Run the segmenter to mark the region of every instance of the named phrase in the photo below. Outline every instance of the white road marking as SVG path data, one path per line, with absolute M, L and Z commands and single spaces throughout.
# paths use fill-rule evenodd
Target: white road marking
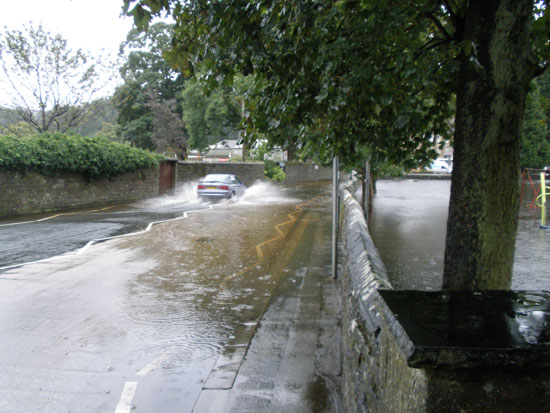
M 5 270 L 21 267 L 21 266 L 33 264 L 47 262 L 55 260 L 64 257 L 64 255 L 57 255 L 59 256 L 55 256 L 39 260 L 24 263 L 11 265 L 3 267 L 0 267 L 0 271 Z
M 184 212 L 183 216 L 171 219 L 158 221 L 153 222 L 149 223 L 145 230 L 115 236 L 96 239 L 90 241 L 83 247 L 79 249 L 75 252 L 76 255 L 80 255 L 87 251 L 89 247 L 96 243 L 109 240 L 114 239 L 138 235 L 146 233 L 150 231 L 154 225 L 167 222 L 188 218 L 187 214 L 191 212 L 197 212 L 204 211 L 204 209 L 198 209 L 200 210 L 195 210 Z M 46 258 L 40 260 L 11 265 L 10 266 L 0 267 L 0 271 L 24 266 L 32 264 L 44 262 L 66 256 L 71 252 L 60 255 Z M 53 217 L 49 217 L 41 220 L 33 221 L 28 221 L 24 223 L 37 222 L 48 219 Z M 211 204 L 208 209 L 214 209 Z M 11 225 L 13 224 L 7 224 L 4 226 Z
M 176 354 L 175 350 L 170 352 L 167 352 L 163 354 L 156 359 L 152 361 L 143 368 L 138 372 L 137 371 L 137 376 L 144 376 L 151 372 L 153 370 L 158 367 L 165 361 Z
M 183 218 L 188 218 L 188 213 L 191 213 L 203 211 L 203 209 L 199 209 L 201 210 L 196 210 L 188 211 L 184 212 Z M 209 204 L 209 206 L 208 204 L 209 209 L 214 209 L 213 206 Z
M 136 390 L 138 382 L 126 382 L 123 389 L 121 397 L 114 413 L 130 413 L 132 409 L 132 403 Z

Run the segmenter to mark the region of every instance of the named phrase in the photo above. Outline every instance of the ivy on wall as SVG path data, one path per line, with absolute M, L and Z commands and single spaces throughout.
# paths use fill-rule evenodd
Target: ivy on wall
M 91 138 L 57 133 L 53 134 L 47 133 L 28 137 L 21 138 L 0 135 L 0 170 L 20 172 L 35 171 L 47 175 L 54 175 L 68 172 L 82 175 L 89 180 L 105 178 L 140 169 L 155 167 L 164 157 L 145 150 L 134 148 L 124 144 L 112 142 L 105 138 Z

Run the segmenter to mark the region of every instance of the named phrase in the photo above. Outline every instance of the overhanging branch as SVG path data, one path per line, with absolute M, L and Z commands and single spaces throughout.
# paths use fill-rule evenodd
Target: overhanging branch
M 440 33 L 449 41 L 453 41 L 454 37 L 447 31 L 439 19 L 436 18 L 432 13 L 426 12 L 423 14 L 434 23 Z

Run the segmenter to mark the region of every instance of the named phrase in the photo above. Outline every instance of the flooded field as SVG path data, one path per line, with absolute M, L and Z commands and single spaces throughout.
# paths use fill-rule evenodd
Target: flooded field
M 370 229 L 371 234 L 385 264 L 393 285 L 397 289 L 434 290 L 440 289 L 441 285 L 448 205 L 450 193 L 450 181 L 414 180 L 385 180 L 377 182 L 377 193 L 374 198 L 374 209 Z M 539 210 L 529 210 L 525 201 L 520 213 L 517 237 L 512 288 L 526 290 L 550 290 L 550 278 L 547 274 L 550 267 L 550 230 L 539 229 L 540 215 Z

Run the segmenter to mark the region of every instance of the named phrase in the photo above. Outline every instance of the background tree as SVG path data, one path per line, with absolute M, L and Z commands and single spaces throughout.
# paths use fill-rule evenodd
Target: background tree
M 105 137 L 113 141 L 121 140 L 117 136 L 118 127 L 117 122 L 118 112 L 114 106 L 112 98 L 100 98 L 84 105 L 90 105 L 86 115 L 79 124 L 72 128 L 71 131 L 79 135 L 92 137 L 97 136 Z
M 168 156 L 175 156 L 179 159 L 186 160 L 188 155 L 187 146 L 187 137 L 182 119 L 180 115 L 171 109 L 177 105 L 175 99 L 170 99 L 161 101 L 157 98 L 157 94 L 152 90 L 148 91 L 149 100 L 146 105 L 151 111 L 152 115 L 153 131 L 151 137 L 157 153 L 162 153 Z
M 255 74 L 257 99 L 250 113 L 254 128 L 267 132 L 271 141 L 304 148 L 324 159 L 338 155 L 348 167 L 363 163 L 366 156 L 378 161 L 407 165 L 425 161 L 433 156 L 434 134 L 447 138 L 455 102 L 454 161 L 442 287 L 453 289 L 505 289 L 510 288 L 519 202 L 518 184 L 521 129 L 529 83 L 546 69 L 549 56 L 550 15 L 547 11 L 547 1 L 521 0 L 492 0 L 476 1 L 420 0 L 413 2 L 389 2 L 381 0 L 348 0 L 328 2 L 278 0 L 274 1 L 220 2 L 148 0 L 124 0 L 125 8 L 138 24 L 146 25 L 151 16 L 163 10 L 172 11 L 176 21 L 173 46 L 167 56 L 187 74 L 199 65 L 208 84 L 230 83 L 236 71 Z M 296 135 L 284 135 L 282 131 L 292 125 Z
M 548 127 L 548 119 L 544 109 L 544 104 L 545 98 L 541 96 L 538 79 L 532 83 L 532 89 L 528 96 L 525 114 L 522 129 L 522 145 L 520 161 L 522 168 L 532 168 L 541 169 L 550 164 L 550 139 Z
M 241 114 L 240 103 L 235 93 L 235 89 L 220 85 L 215 87 L 209 94 L 205 93 L 205 87 L 202 82 L 188 81 L 182 94 L 183 120 L 189 135 L 189 142 L 191 148 L 203 151 L 210 145 L 230 136 L 238 136 L 240 131 Z
M 110 69 L 98 59 L 92 58 L 80 49 L 72 50 L 61 35 L 52 35 L 41 26 L 35 27 L 29 24 L 22 30 L 7 30 L 0 37 L 0 61 L 3 74 L 6 80 L 3 82 L 4 92 L 9 97 L 11 106 L 15 109 L 20 119 L 37 132 L 57 131 L 64 132 L 78 124 L 87 114 L 90 108 L 86 103 L 90 102 L 107 83 L 105 75 Z
M 154 149 L 154 118 L 151 105 L 148 104 L 150 100 L 149 91 L 154 90 L 156 103 L 169 105 L 172 112 L 177 113 L 181 118 L 181 92 L 184 84 L 184 80 L 180 73 L 173 69 L 163 58 L 163 53 L 170 49 L 173 26 L 162 22 L 152 25 L 145 33 L 133 28 L 128 34 L 126 41 L 121 44 L 120 49 L 121 57 L 126 53 L 125 61 L 120 70 L 121 75 L 124 82 L 115 92 L 113 99 L 115 107 L 118 111 L 118 121 L 122 140 L 130 142 L 141 148 Z

